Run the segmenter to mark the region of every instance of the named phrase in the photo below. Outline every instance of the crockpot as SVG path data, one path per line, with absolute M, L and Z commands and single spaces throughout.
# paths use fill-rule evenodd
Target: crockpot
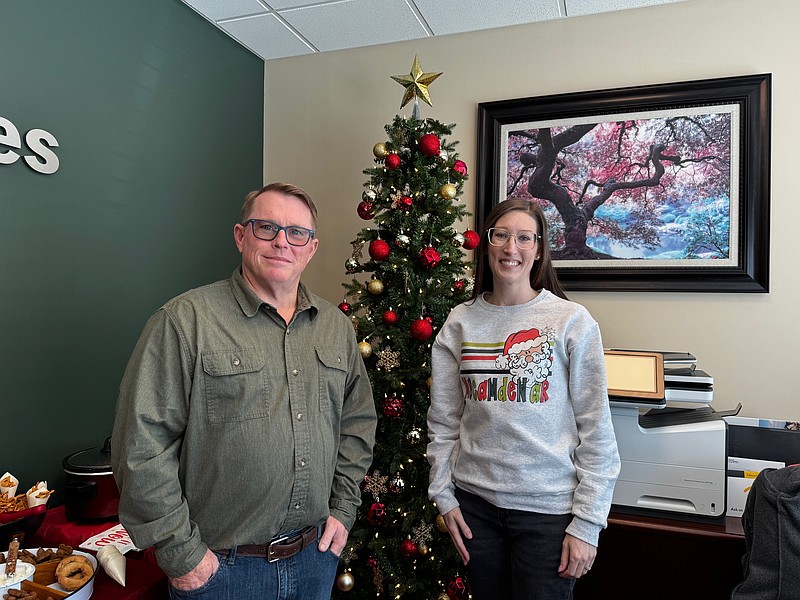
M 77 521 L 102 521 L 118 519 L 119 492 L 111 468 L 111 437 L 108 437 L 101 448 L 95 447 L 76 452 L 63 459 L 62 464 L 66 477 L 65 485 L 62 493 L 67 519 Z

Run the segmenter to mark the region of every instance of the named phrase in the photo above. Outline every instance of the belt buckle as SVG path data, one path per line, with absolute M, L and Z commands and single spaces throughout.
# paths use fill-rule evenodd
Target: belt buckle
M 280 560 L 280 557 L 271 557 L 270 551 L 274 545 L 279 545 L 284 542 L 290 539 L 295 536 L 287 535 L 284 535 L 272 540 L 269 544 L 267 548 L 267 562 L 271 563 Z

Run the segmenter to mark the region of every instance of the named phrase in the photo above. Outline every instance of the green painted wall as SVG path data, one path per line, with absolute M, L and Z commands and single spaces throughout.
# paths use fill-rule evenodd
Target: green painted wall
M 177 0 L 1 0 L 0 5 L 0 116 L 12 122 L 23 137 L 30 129 L 44 129 L 57 138 L 58 171 L 51 175 L 38 174 L 20 159 L 13 164 L 0 164 L 0 473 L 12 471 L 25 489 L 42 479 L 58 491 L 63 482 L 62 459 L 72 452 L 100 445 L 111 430 L 118 387 L 127 359 L 149 314 L 169 298 L 189 288 L 227 277 L 240 261 L 231 234 L 245 193 L 262 185 L 264 63 Z M 0 142 L 0 154 L 10 149 Z

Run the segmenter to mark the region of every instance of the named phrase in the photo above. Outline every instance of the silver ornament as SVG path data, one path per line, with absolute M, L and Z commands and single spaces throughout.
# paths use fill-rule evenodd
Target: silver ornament
M 401 248 L 407 248 L 410 243 L 410 238 L 404 234 L 399 234 L 395 241 L 396 245 Z
M 421 430 L 415 427 L 408 432 L 407 436 L 407 440 L 413 445 L 418 444 L 421 440 Z
M 346 272 L 350 274 L 357 272 L 360 267 L 359 262 L 353 258 L 348 258 L 345 263 Z
M 375 201 L 377 197 L 377 194 L 375 190 L 370 188 L 365 190 L 362 194 L 362 200 L 366 202 L 371 203 Z
M 441 149 L 439 153 L 439 157 L 444 161 L 446 161 L 448 158 L 448 154 L 446 150 L 442 149 Z
M 394 493 L 399 494 L 403 492 L 406 486 L 405 482 L 402 478 L 398 472 L 394 477 L 390 483 L 390 490 Z
M 456 233 L 453 239 L 454 239 L 454 244 L 457 248 L 462 246 L 464 242 L 464 238 L 463 234 L 459 233 Z

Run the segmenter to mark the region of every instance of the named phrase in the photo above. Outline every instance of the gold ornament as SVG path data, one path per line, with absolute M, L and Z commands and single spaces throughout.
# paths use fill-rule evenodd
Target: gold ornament
M 339 590 L 346 592 L 352 590 L 355 584 L 355 580 L 351 572 L 343 572 L 338 576 L 337 581 L 337 586 Z
M 363 358 L 367 358 L 371 355 L 372 351 L 372 347 L 367 341 L 363 341 L 358 344 L 358 346 L 361 354 Z
M 415 58 L 409 75 L 405 75 L 391 76 L 392 79 L 405 87 L 405 91 L 400 108 L 402 108 L 412 99 L 416 97 L 420 98 L 430 106 L 432 105 L 428 90 L 428 86 L 443 73 L 435 73 L 431 72 L 427 73 L 423 72 L 418 58 L 415 54 Z
M 372 279 L 368 284 L 367 288 L 370 293 L 374 295 L 380 295 L 384 290 L 384 285 L 382 281 L 378 279 Z
M 391 372 L 392 369 L 400 365 L 399 359 L 400 353 L 392 351 L 390 348 L 386 348 L 378 353 L 379 359 L 376 365 L 380 368 L 384 368 L 387 372 Z
M 428 388 L 430 389 L 432 385 L 433 382 L 432 377 L 429 376 L 426 381 L 427 385 Z
M 444 591 L 437 596 L 437 600 L 450 600 L 449 596 Z
M 373 153 L 376 158 L 381 159 L 385 158 L 388 153 L 388 151 L 385 143 L 379 142 L 374 145 L 373 149 Z
M 366 482 L 363 487 L 364 491 L 371 494 L 377 499 L 381 494 L 385 494 L 388 489 L 386 485 L 389 477 L 381 475 L 379 470 L 376 469 L 372 474 L 368 474 L 365 478 Z
M 429 553 L 429 548 L 426 543 L 423 542 L 418 545 L 418 551 L 420 555 L 427 556 Z
M 457 193 L 457 187 L 451 183 L 447 183 L 441 187 L 440 191 L 440 195 L 445 199 L 451 200 L 455 198 Z
M 438 531 L 444 533 L 448 531 L 446 523 L 442 515 L 437 515 L 435 522 L 435 526 Z

